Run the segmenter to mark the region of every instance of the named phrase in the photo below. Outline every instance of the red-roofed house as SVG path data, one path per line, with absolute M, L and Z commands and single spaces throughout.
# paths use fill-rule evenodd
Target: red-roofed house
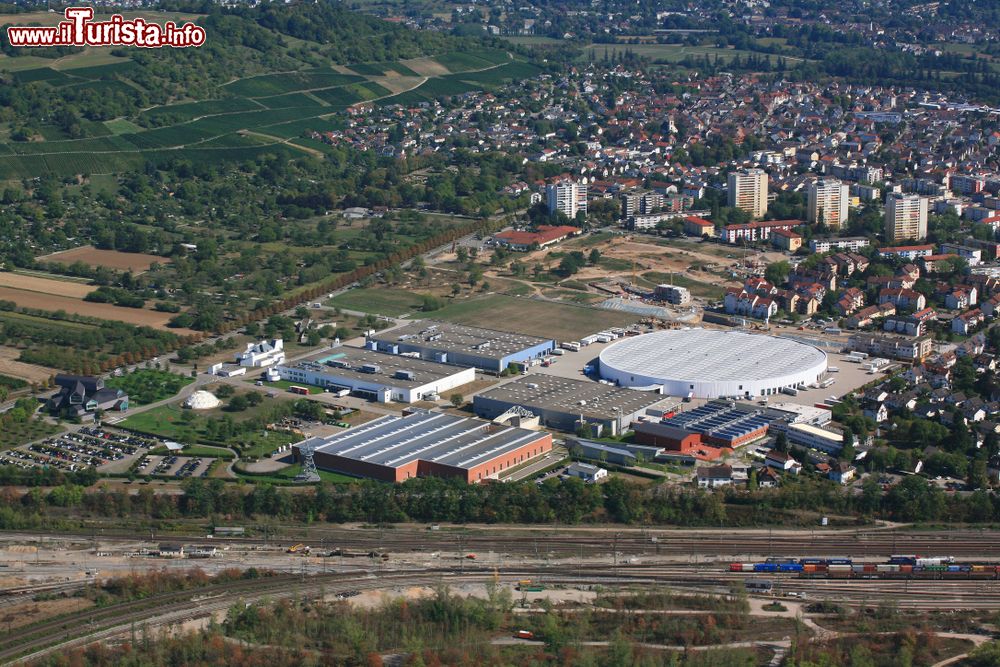
M 923 310 L 926 306 L 926 299 L 923 294 L 910 289 L 889 289 L 880 290 L 879 295 L 879 304 L 892 303 L 898 308 L 904 308 L 916 310 Z
M 946 262 L 948 265 L 947 270 L 951 271 L 954 265 L 949 262 L 959 256 L 955 254 L 933 254 L 925 256 L 921 259 L 924 271 L 927 273 L 934 273 L 941 270 L 941 262 Z
M 781 229 L 777 229 L 771 235 L 771 239 L 772 243 L 776 248 L 790 252 L 794 252 L 802 246 L 803 238 L 799 233 L 791 230 Z
M 957 333 L 962 335 L 966 335 L 973 329 L 984 321 L 985 317 L 980 309 L 974 309 L 962 313 L 953 319 L 951 327 L 952 332 Z
M 537 243 L 539 247 L 543 248 L 559 242 L 580 232 L 580 228 L 569 226 L 543 226 L 538 227 L 535 232 L 512 230 L 498 233 L 492 237 L 497 243 L 516 251 L 528 251 Z
M 704 235 L 715 236 L 715 227 L 712 222 L 696 216 L 688 216 L 684 218 L 683 227 L 685 233 L 692 236 L 700 237 Z

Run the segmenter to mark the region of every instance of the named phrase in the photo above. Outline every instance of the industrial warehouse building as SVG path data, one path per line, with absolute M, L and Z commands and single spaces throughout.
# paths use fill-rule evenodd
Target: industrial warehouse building
M 356 476 L 394 482 L 425 476 L 458 477 L 472 483 L 496 478 L 506 470 L 551 451 L 552 434 L 499 425 L 470 418 L 428 411 L 418 411 L 402 417 L 387 416 L 330 436 L 310 438 L 293 446 L 293 452 L 299 461 L 302 448 L 312 448 L 314 462 L 318 468 Z
M 655 332 L 624 339 L 604 349 L 599 356 L 601 376 L 622 386 L 649 389 L 657 388 L 665 394 L 704 398 L 750 398 L 773 395 L 782 390 L 804 386 L 816 382 L 827 370 L 827 355 L 815 347 L 785 338 L 734 331 L 721 331 L 701 329 L 686 329 Z
M 318 386 L 335 392 L 343 391 L 382 403 L 393 401 L 411 403 L 422 400 L 434 400 L 450 390 L 475 380 L 475 370 L 471 368 L 460 369 L 411 357 L 394 355 L 347 347 L 339 347 L 332 350 L 328 350 L 292 364 L 280 365 L 276 369 L 281 379 L 298 384 Z
M 377 333 L 370 337 L 367 344 L 369 348 L 392 354 L 418 354 L 420 358 L 442 363 L 465 366 L 501 373 L 512 363 L 521 363 L 546 356 L 556 347 L 554 340 L 475 327 L 432 321 L 419 321 L 388 332 Z
M 714 401 L 689 411 L 673 415 L 659 422 L 644 422 L 634 425 L 635 443 L 662 448 L 667 452 L 690 455 L 700 460 L 713 460 L 738 447 L 765 437 L 772 419 L 756 406 L 719 401 Z
M 652 406 L 677 401 L 667 399 L 655 392 L 641 392 L 590 381 L 584 381 L 540 374 L 520 378 L 476 395 L 473 404 L 476 415 L 492 420 L 515 407 L 524 408 L 538 416 L 542 425 L 564 431 L 575 431 L 581 423 L 590 425 L 602 434 L 617 434 L 625 430 Z

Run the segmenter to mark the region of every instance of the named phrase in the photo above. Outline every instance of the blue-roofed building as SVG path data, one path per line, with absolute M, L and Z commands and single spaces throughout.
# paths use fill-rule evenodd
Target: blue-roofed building
M 385 332 L 380 332 L 369 337 L 366 346 L 370 349 L 393 354 L 414 354 L 424 359 L 440 363 L 472 367 L 493 372 L 502 372 L 512 363 L 523 364 L 549 355 L 556 346 L 555 340 L 526 335 L 436 321 L 419 321 Z

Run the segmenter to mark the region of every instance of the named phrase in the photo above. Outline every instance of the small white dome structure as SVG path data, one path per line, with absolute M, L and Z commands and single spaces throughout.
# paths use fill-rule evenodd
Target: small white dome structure
M 207 410 L 216 408 L 220 406 L 221 402 L 216 396 L 209 392 L 204 390 L 199 390 L 190 395 L 184 402 L 184 407 L 196 410 Z

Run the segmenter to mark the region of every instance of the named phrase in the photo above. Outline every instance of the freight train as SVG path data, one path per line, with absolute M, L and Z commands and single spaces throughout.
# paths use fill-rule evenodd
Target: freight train
M 730 563 L 729 572 L 762 573 L 787 572 L 794 573 L 803 578 L 865 579 L 870 578 L 901 579 L 1000 579 L 1000 565 L 993 563 L 956 563 L 954 557 L 925 557 L 914 555 L 894 555 L 884 563 L 858 562 L 845 558 L 769 559 L 765 562 L 749 563 Z

